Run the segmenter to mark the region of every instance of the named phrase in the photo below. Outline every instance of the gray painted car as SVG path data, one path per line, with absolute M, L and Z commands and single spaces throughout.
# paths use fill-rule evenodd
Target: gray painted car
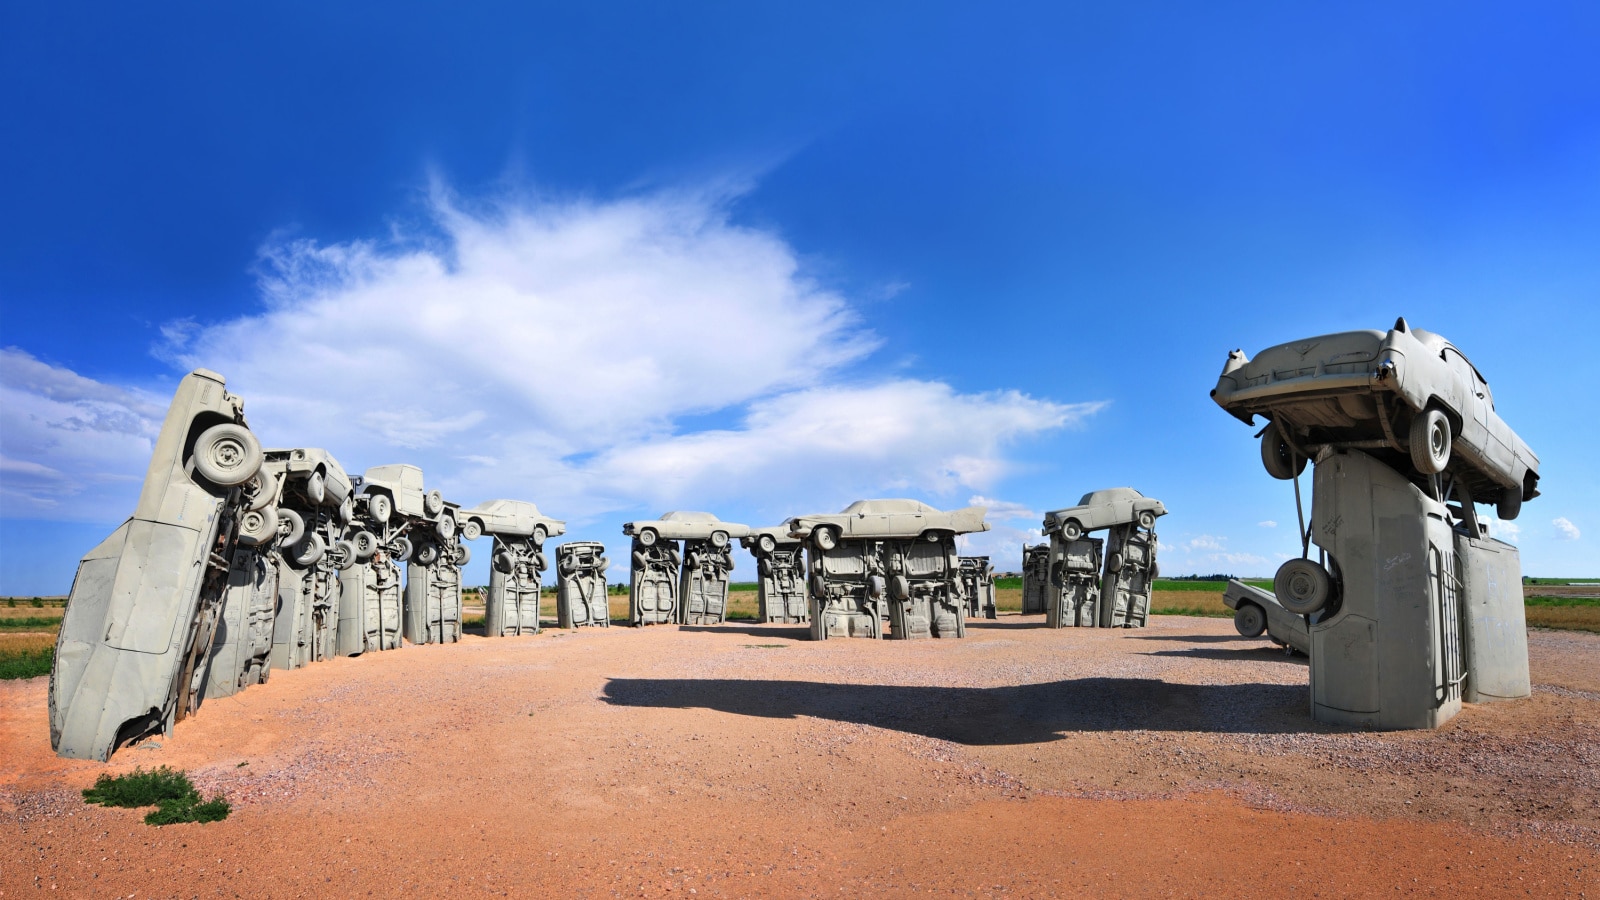
M 785 524 L 792 537 L 811 540 L 826 550 L 845 539 L 924 538 L 935 540 L 960 534 L 988 531 L 991 527 L 984 519 L 987 509 L 979 505 L 946 512 L 915 500 L 905 499 L 858 500 L 837 514 L 821 514 L 792 517 Z
M 994 571 L 988 556 L 959 556 L 959 572 L 962 583 L 962 588 L 967 604 L 967 612 L 968 616 L 992 619 L 997 618 L 997 610 Z
M 658 540 L 674 541 L 679 540 L 709 540 L 719 547 L 728 547 L 731 540 L 744 537 L 750 533 L 749 527 L 741 524 L 724 522 L 711 513 L 688 511 L 665 512 L 659 519 L 624 523 L 622 530 L 624 535 L 631 536 L 647 547 L 654 545 Z
M 199 368 L 181 380 L 157 438 L 140 496 L 131 518 L 82 558 L 62 619 L 50 681 L 49 712 L 52 747 L 63 757 L 103 760 L 126 742 L 170 729 L 197 705 L 204 679 L 204 665 L 224 601 L 232 553 L 237 544 L 238 516 L 248 508 L 264 454 L 245 423 L 242 400 L 226 392 L 223 376 Z
M 1463 354 L 1441 335 L 1410 327 L 1402 317 L 1390 331 L 1367 330 L 1322 335 L 1271 347 L 1250 358 L 1237 349 L 1230 354 L 1211 396 L 1225 410 L 1250 426 L 1258 414 L 1270 422 L 1261 435 L 1263 464 L 1274 477 L 1288 480 L 1303 470 L 1306 460 L 1326 449 L 1362 449 L 1398 471 L 1430 475 L 1451 471 L 1476 500 L 1496 504 L 1500 519 L 1515 519 L 1523 501 L 1537 496 L 1539 458 L 1499 416 L 1486 380 Z
M 1160 500 L 1146 497 L 1137 490 L 1125 486 L 1094 491 L 1084 495 L 1076 506 L 1045 513 L 1042 530 L 1048 535 L 1059 533 L 1068 541 L 1076 540 L 1086 533 L 1125 524 L 1136 524 L 1145 529 L 1153 528 L 1156 519 L 1168 512 Z
M 739 542 L 756 559 L 758 579 L 758 615 L 761 621 L 771 623 L 806 623 L 809 617 L 806 600 L 806 576 L 802 541 L 788 535 L 786 527 L 773 527 L 754 530 Z
M 565 534 L 565 522 L 544 516 L 533 502 L 501 499 L 488 501 L 458 513 L 462 536 L 466 540 L 475 540 L 483 534 L 500 536 L 530 538 L 536 548 L 541 548 L 546 538 Z
M 559 627 L 566 629 L 589 626 L 609 627 L 610 619 L 606 574 L 609 564 L 603 544 L 597 542 L 578 541 L 562 544 L 557 549 L 557 615 Z
M 1274 643 L 1308 656 L 1310 652 L 1311 642 L 1305 619 L 1285 609 L 1272 592 L 1249 585 L 1236 579 L 1230 579 L 1223 595 L 1223 602 L 1229 608 L 1235 610 L 1234 623 L 1237 631 L 1244 637 L 1253 638 L 1266 634 Z

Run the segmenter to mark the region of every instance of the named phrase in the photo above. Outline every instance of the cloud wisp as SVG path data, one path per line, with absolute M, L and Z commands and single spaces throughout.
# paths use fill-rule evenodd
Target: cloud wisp
M 181 369 L 204 367 L 224 373 L 264 443 L 327 447 L 356 472 L 375 464 L 406 460 L 422 465 L 430 483 L 469 503 L 498 496 L 530 497 L 566 515 L 591 517 L 622 509 L 733 501 L 764 508 L 831 508 L 862 496 L 893 492 L 949 502 L 996 485 L 1010 472 L 1009 445 L 1089 419 L 1103 403 L 1059 403 L 1009 390 L 964 394 L 939 381 L 862 377 L 857 365 L 885 344 L 842 294 L 805 275 L 797 252 L 774 232 L 735 224 L 727 192 L 668 192 L 611 201 L 505 201 L 472 208 L 437 186 L 430 196 L 430 227 L 379 241 L 282 241 L 262 249 L 262 311 L 225 322 L 168 322 L 157 354 Z M 58 404 L 39 418 L 60 428 L 94 401 L 105 418 L 135 395 L 83 379 L 68 410 L 37 389 L 27 402 Z M 119 440 L 150 440 L 161 402 L 140 400 L 142 413 L 122 424 Z M 7 469 L 47 465 L 39 440 L 7 442 Z M 50 503 L 49 472 L 31 475 L 37 505 Z M 143 470 L 124 461 L 114 468 L 135 478 Z
M 1579 529 L 1575 524 L 1565 517 L 1557 517 L 1551 523 L 1556 529 L 1561 539 L 1574 541 L 1580 539 L 1581 533 Z

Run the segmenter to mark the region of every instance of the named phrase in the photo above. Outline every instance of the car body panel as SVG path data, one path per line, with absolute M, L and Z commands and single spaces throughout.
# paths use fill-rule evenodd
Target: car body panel
M 1146 497 L 1135 489 L 1122 487 L 1093 491 L 1083 496 L 1078 505 L 1069 508 L 1047 512 L 1043 521 L 1043 530 L 1046 535 L 1057 533 L 1069 521 L 1077 521 L 1084 533 L 1136 522 L 1140 513 L 1151 512 L 1156 518 L 1168 513 L 1161 501 Z
M 963 591 L 966 598 L 966 611 L 969 616 L 990 619 L 997 618 L 996 594 L 993 569 L 988 556 L 964 556 L 959 558 L 960 566 L 959 570 Z
M 1290 612 L 1279 603 L 1273 593 L 1231 578 L 1223 594 L 1223 602 L 1228 608 L 1236 610 L 1243 604 L 1253 604 L 1264 612 L 1266 623 L 1266 637 L 1281 646 L 1290 647 L 1304 655 L 1310 655 L 1311 641 L 1304 617 Z
M 727 534 L 730 540 L 742 538 L 750 534 L 749 526 L 736 523 L 725 522 L 710 513 L 686 511 L 666 512 L 656 520 L 644 520 L 625 523 L 622 528 L 623 535 L 636 536 L 646 529 L 653 530 L 659 538 L 666 540 L 705 540 L 718 531 Z
M 544 516 L 533 502 L 502 499 L 487 501 L 470 508 L 461 509 L 457 514 L 459 523 L 478 522 L 484 534 L 517 537 L 530 537 L 539 525 L 544 525 L 548 538 L 566 534 L 565 522 Z
M 1047 571 L 1047 585 L 1043 588 L 1046 606 L 1046 625 L 1051 628 L 1074 627 L 1098 627 L 1101 589 L 1104 539 L 1086 535 L 1070 542 L 1057 531 L 1048 548 L 1048 561 L 1039 565 Z
M 591 626 L 609 627 L 610 619 L 606 572 L 608 565 L 604 545 L 598 542 L 576 541 L 560 545 L 557 549 L 557 615 L 559 627 L 566 629 Z
M 125 741 L 170 728 L 203 693 L 204 664 L 224 602 L 228 567 L 236 537 L 234 517 L 241 509 L 239 491 L 200 483 L 186 458 L 199 432 L 216 423 L 244 424 L 242 401 L 227 392 L 221 375 L 197 369 L 181 380 L 155 443 L 134 515 L 82 558 L 65 610 L 51 675 L 49 706 L 52 746 L 64 757 L 104 760 Z M 201 668 L 186 675 L 191 664 Z

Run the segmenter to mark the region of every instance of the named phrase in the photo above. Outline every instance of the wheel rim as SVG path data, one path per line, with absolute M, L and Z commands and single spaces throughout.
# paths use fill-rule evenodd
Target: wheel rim
M 1436 421 L 1430 430 L 1429 439 L 1430 450 L 1435 459 L 1443 458 L 1448 445 L 1448 433 L 1442 423 Z

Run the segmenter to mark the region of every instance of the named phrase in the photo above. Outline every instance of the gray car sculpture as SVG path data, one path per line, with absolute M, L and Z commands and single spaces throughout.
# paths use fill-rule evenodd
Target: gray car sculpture
M 1099 616 L 1101 627 L 1143 627 L 1147 624 L 1153 584 L 1159 573 L 1157 558 L 1158 539 L 1156 533 L 1131 523 L 1114 527 L 1110 530 L 1106 548 L 1105 572 L 1102 577 Z
M 1267 348 L 1251 359 L 1238 350 L 1231 352 L 1211 396 L 1223 409 L 1251 426 L 1258 414 L 1269 421 L 1260 438 L 1263 463 L 1273 477 L 1287 480 L 1302 472 L 1307 460 L 1325 449 L 1362 449 L 1395 469 L 1427 476 L 1450 471 L 1477 501 L 1495 503 L 1500 519 L 1515 519 L 1523 501 L 1538 496 L 1538 456 L 1497 414 L 1487 382 L 1465 356 L 1442 336 L 1410 327 L 1402 317 L 1390 331 L 1352 331 L 1312 337 Z
M 470 541 L 488 533 L 493 539 L 490 580 L 485 598 L 485 632 L 488 637 L 538 633 L 540 629 L 540 607 L 542 574 L 548 567 L 548 560 L 542 549 L 546 536 L 565 533 L 565 522 L 544 517 L 533 503 L 513 500 L 493 500 L 460 512 L 462 538 Z
M 972 617 L 992 619 L 997 618 L 997 609 L 994 578 L 994 571 L 987 556 L 969 557 L 959 557 L 959 571 L 964 593 L 967 599 L 967 614 Z
M 1049 547 L 1048 582 L 1046 589 L 1046 626 L 1052 628 L 1075 627 L 1098 627 L 1099 621 L 1103 556 L 1103 539 L 1085 536 L 1071 541 L 1055 539 Z
M 638 535 L 631 542 L 630 598 L 629 621 L 635 627 L 678 622 L 679 567 L 682 558 L 676 542 L 654 536 L 648 544 Z
M 681 599 L 679 620 L 681 624 L 705 625 L 722 623 L 726 619 L 730 572 L 735 568 L 730 546 L 726 544 L 718 545 L 710 540 L 689 540 L 684 543 L 679 595 Z
M 762 622 L 802 624 L 809 620 L 806 605 L 806 574 L 802 542 L 788 535 L 786 527 L 756 529 L 739 541 L 756 558 L 758 581 L 758 615 Z
M 284 549 L 279 555 L 279 606 L 275 617 L 272 662 L 274 668 L 296 668 L 337 655 L 342 573 L 361 561 L 356 542 L 347 539 L 353 514 L 352 483 L 341 465 L 327 451 L 311 448 L 266 450 L 263 468 L 278 484 L 278 516 L 287 521 Z
M 659 540 L 671 541 L 686 540 L 706 540 L 718 547 L 728 547 L 732 539 L 743 538 L 751 532 L 746 525 L 724 522 L 708 512 L 674 511 L 663 514 L 659 519 L 624 523 L 623 535 L 631 536 L 647 547 L 652 546 Z
M 1044 515 L 1043 530 L 1046 535 L 1060 534 L 1067 540 L 1075 540 L 1086 533 L 1125 524 L 1135 523 L 1146 529 L 1153 528 L 1157 518 L 1166 514 L 1167 510 L 1159 500 L 1146 497 L 1128 486 L 1094 491 L 1084 495 L 1075 507 L 1048 512 Z
M 557 617 L 559 627 L 566 629 L 590 626 L 609 627 L 610 617 L 606 572 L 609 566 L 603 543 L 587 541 L 575 541 L 560 545 L 556 550 L 557 578 Z
M 223 377 L 199 368 L 181 380 L 160 431 L 133 516 L 80 561 L 58 635 L 49 691 L 49 713 L 52 747 L 63 757 L 103 760 L 126 742 L 166 730 L 194 708 L 226 588 L 231 554 L 236 545 L 239 515 L 254 497 L 251 484 L 263 460 L 260 444 L 245 424 L 242 400 L 226 392 Z
M 483 533 L 506 538 L 528 538 L 536 550 L 542 548 L 547 538 L 566 534 L 565 522 L 544 516 L 535 504 L 525 501 L 500 499 L 489 501 L 459 512 L 459 523 L 463 538 L 468 541 L 477 540 Z
M 1255 638 L 1265 633 L 1270 640 L 1282 647 L 1309 656 L 1311 644 L 1305 619 L 1286 610 L 1277 600 L 1273 593 L 1247 584 L 1236 579 L 1230 579 L 1223 595 L 1223 602 L 1229 608 L 1235 610 L 1234 623 L 1237 631 L 1244 637 Z
M 1050 590 L 1049 569 L 1052 549 L 1050 544 L 1040 544 L 1029 547 L 1025 545 L 1023 549 L 1022 574 L 1022 615 L 1044 614 L 1048 611 Z
M 407 565 L 407 577 L 404 595 L 404 637 L 413 644 L 452 643 L 460 640 L 462 599 L 461 569 L 470 560 L 470 549 L 460 541 L 451 510 L 447 509 L 417 538 L 416 549 Z
M 837 514 L 797 516 L 785 522 L 791 536 L 808 540 L 813 576 L 811 610 L 814 637 L 849 636 L 882 636 L 875 630 L 877 623 L 865 621 L 886 610 L 890 623 L 890 636 L 899 639 L 934 637 L 958 638 L 965 635 L 965 602 L 955 544 L 955 535 L 989 530 L 983 506 L 945 512 L 911 499 L 859 500 Z

